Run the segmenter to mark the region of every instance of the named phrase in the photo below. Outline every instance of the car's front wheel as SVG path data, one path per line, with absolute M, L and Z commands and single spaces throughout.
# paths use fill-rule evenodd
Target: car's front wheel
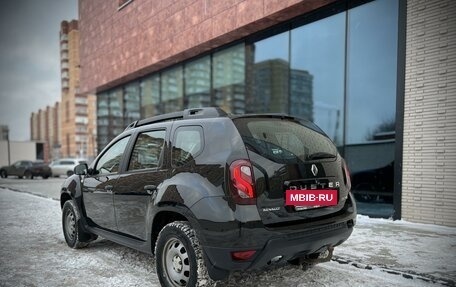
M 157 273 L 162 286 L 194 286 L 210 281 L 199 242 L 194 231 L 188 222 L 177 221 L 166 225 L 159 234 L 155 249 L 156 263 Z
M 79 222 L 80 218 L 79 213 L 75 205 L 72 200 L 65 201 L 62 211 L 62 226 L 65 239 L 68 246 L 76 249 L 86 247 L 90 241 L 94 240 L 98 237 L 83 231 Z

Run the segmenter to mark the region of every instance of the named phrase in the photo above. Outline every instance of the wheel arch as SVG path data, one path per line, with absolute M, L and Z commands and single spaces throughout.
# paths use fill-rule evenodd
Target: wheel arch
M 66 193 L 62 193 L 60 197 L 60 206 L 62 210 L 63 208 L 63 207 L 66 201 L 71 200 L 72 200 L 72 198 L 70 194 Z
M 154 253 L 155 247 L 158 236 L 163 227 L 170 223 L 177 221 L 184 221 L 188 222 L 194 228 L 194 221 L 188 214 L 184 215 L 185 212 L 183 212 L 176 210 L 172 210 L 166 209 L 159 212 L 155 214 L 152 224 L 151 235 L 151 248 L 153 255 Z

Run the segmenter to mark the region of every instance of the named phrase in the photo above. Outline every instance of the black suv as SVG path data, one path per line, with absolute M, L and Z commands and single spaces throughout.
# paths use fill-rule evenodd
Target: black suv
M 75 167 L 75 174 L 66 180 L 61 189 L 61 199 L 63 230 L 67 244 L 73 248 L 83 247 L 99 236 L 138 250 L 155 255 L 157 274 L 162 286 L 194 286 L 198 281 L 210 278 L 217 280 L 225 279 L 231 271 L 256 269 L 274 263 L 287 261 L 294 264 L 310 264 L 330 260 L 333 248 L 346 240 L 352 232 L 356 217 L 356 206 L 350 191 L 350 177 L 344 161 L 329 138 L 314 124 L 292 116 L 272 114 L 229 115 L 217 108 L 199 108 L 154 117 L 132 123 L 104 149 L 89 167 L 85 164 Z

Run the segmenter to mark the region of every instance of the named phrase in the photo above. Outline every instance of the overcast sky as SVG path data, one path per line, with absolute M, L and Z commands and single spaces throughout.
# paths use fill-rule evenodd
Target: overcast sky
M 0 125 L 8 125 L 10 130 L 10 139 L 23 141 L 30 140 L 30 117 L 31 113 L 54 103 L 60 99 L 60 77 L 59 38 L 60 24 L 62 20 L 78 19 L 77 0 L 16 0 L 14 1 L 3 1 L 0 10 Z

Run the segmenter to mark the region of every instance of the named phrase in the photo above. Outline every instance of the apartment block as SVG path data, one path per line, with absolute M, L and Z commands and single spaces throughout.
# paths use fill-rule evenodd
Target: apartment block
M 39 142 L 43 144 L 43 155 L 39 157 L 41 157 L 46 161 L 50 161 L 53 159 L 60 157 L 60 149 L 59 116 L 60 106 L 57 101 L 53 106 L 48 106 L 44 109 L 39 109 L 37 113 L 32 113 L 30 118 L 31 132 L 30 138 L 33 141 Z
M 96 153 L 95 147 L 93 143 L 96 136 L 93 131 L 95 130 L 95 121 L 94 96 L 82 94 L 79 94 L 79 79 L 80 75 L 79 52 L 79 41 L 78 20 L 73 20 L 69 22 L 64 20 L 61 24 L 60 39 L 61 78 L 62 94 L 60 112 L 61 116 L 60 121 L 61 157 L 94 157 Z

